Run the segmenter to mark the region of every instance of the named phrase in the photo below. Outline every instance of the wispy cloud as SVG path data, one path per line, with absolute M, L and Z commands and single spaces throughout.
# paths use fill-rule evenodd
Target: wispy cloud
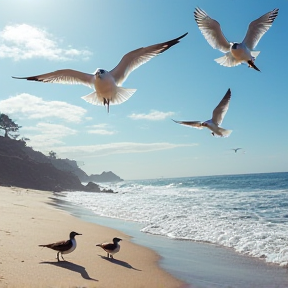
M 24 131 L 26 137 L 30 139 L 28 145 L 33 147 L 42 151 L 44 150 L 51 149 L 56 145 L 61 145 L 65 143 L 61 140 L 70 135 L 76 135 L 77 131 L 63 125 L 46 123 L 39 123 L 35 126 L 31 127 L 25 127 L 21 128 L 21 131 Z
M 189 144 L 185 144 L 161 143 L 144 143 L 122 142 L 119 143 L 114 143 L 98 145 L 78 146 L 55 147 L 54 151 L 58 153 L 61 157 L 65 156 L 77 158 L 82 157 L 96 157 L 109 155 L 114 154 L 123 154 L 140 153 L 144 153 L 156 151 L 165 150 L 183 147 L 191 147 L 199 145 L 195 143 Z
M 43 58 L 51 60 L 70 60 L 74 59 L 78 57 L 82 59 L 87 59 L 93 54 L 89 51 L 84 49 L 80 50 L 68 46 L 68 48 L 63 48 L 59 47 L 60 40 L 56 38 L 45 30 L 25 24 L 17 24 L 15 25 L 11 25 L 5 26 L 3 30 L 0 33 L 0 58 L 11 58 L 14 60 L 22 60 L 34 58 Z
M 68 122 L 72 122 L 79 123 L 83 118 L 86 112 L 87 112 L 84 108 L 66 103 L 61 101 L 46 101 L 39 97 L 34 96 L 26 93 L 23 93 L 0 101 L 1 112 L 6 114 L 13 115 L 17 116 L 19 118 L 24 117 L 30 119 L 37 119 L 50 118 L 50 117 L 62 119 Z
M 88 133 L 91 134 L 107 135 L 112 135 L 116 133 L 115 131 L 110 131 L 102 129 L 96 129 L 92 130 L 88 130 Z
M 86 126 L 91 129 L 88 130 L 89 135 L 90 134 L 94 134 L 105 135 L 112 135 L 118 133 L 115 131 L 109 130 L 109 125 L 104 123 L 100 124 L 98 124 L 90 126 Z
M 155 110 L 150 110 L 152 111 L 148 114 L 136 114 L 134 113 L 128 116 L 130 118 L 134 120 L 149 120 L 156 121 L 163 120 L 175 114 L 174 112 L 163 112 Z

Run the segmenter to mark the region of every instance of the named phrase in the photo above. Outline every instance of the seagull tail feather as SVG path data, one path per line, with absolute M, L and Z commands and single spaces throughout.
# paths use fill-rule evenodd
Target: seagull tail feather
M 223 66 L 229 67 L 233 67 L 238 65 L 241 63 L 239 62 L 235 59 L 231 53 L 232 52 L 227 52 L 225 55 L 216 59 L 214 59 L 217 63 Z
M 256 57 L 260 54 L 260 51 L 251 51 L 251 54 L 255 61 Z
M 115 105 L 120 104 L 126 101 L 135 93 L 137 89 L 132 89 L 120 87 L 117 87 L 117 92 L 115 96 L 111 99 L 110 104 Z
M 93 91 L 93 92 L 85 96 L 80 97 L 85 100 L 87 102 L 93 105 L 103 105 L 103 100 L 99 98 L 96 91 Z
M 227 137 L 231 134 L 233 130 L 229 130 L 219 127 L 219 131 L 222 135 L 222 137 Z

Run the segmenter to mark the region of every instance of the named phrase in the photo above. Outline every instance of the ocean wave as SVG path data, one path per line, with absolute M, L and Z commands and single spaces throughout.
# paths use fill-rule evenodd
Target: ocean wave
M 182 178 L 139 181 L 129 181 L 107 185 L 119 193 L 115 194 L 74 192 L 67 193 L 67 200 L 85 207 L 93 211 L 98 215 L 143 223 L 142 232 L 166 236 L 175 239 L 181 239 L 212 243 L 235 249 L 238 253 L 245 254 L 265 259 L 265 261 L 282 265 L 288 265 L 288 220 L 287 211 L 288 201 L 287 197 L 288 187 L 281 179 L 276 181 L 279 185 L 275 187 L 275 179 L 271 178 L 272 186 L 264 175 L 259 174 L 258 178 L 246 177 L 232 177 L 231 181 L 223 176 L 206 179 L 201 177 L 189 178 Z M 261 183 L 260 187 L 255 183 Z

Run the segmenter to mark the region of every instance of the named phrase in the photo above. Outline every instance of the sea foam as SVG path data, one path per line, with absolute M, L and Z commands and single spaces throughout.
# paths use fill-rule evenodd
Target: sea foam
M 287 210 L 288 204 L 287 173 L 275 173 L 279 178 L 276 182 L 271 174 L 253 174 L 256 176 L 226 176 L 179 178 L 120 182 L 116 184 L 107 184 L 106 186 L 118 192 L 117 194 L 103 193 L 71 192 L 66 193 L 67 200 L 91 210 L 97 215 L 139 222 L 143 225 L 142 232 L 165 236 L 171 238 L 207 242 L 235 249 L 239 253 L 265 259 L 267 262 L 276 263 L 282 266 L 288 264 L 288 223 Z

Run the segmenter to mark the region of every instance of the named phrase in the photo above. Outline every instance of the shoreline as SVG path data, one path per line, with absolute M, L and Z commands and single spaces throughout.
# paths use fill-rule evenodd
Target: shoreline
M 119 230 L 132 237 L 131 241 L 139 245 L 147 247 L 155 251 L 160 257 L 159 263 L 161 268 L 167 271 L 175 277 L 191 285 L 188 287 L 205 288 L 277 288 L 287 288 L 288 284 L 287 269 L 275 264 L 267 263 L 263 260 L 251 256 L 239 254 L 231 248 L 224 247 L 208 243 L 195 242 L 187 240 L 180 240 L 172 239 L 161 236 L 148 234 L 140 231 L 142 224 L 123 220 L 99 216 L 87 209 L 67 201 L 64 198 L 56 205 L 75 216 L 85 221 L 95 223 Z
M 101 288 L 122 287 L 147 287 L 156 288 L 160 287 L 183 288 L 188 286 L 158 266 L 159 256 L 152 250 L 136 244 L 131 241 L 131 237 L 118 230 L 82 220 L 61 209 L 56 208 L 52 198 L 56 197 L 52 192 L 12 187 L 0 187 L 1 200 L 0 205 L 0 252 L 1 256 L 0 265 L 0 287 L 97 287 Z M 70 231 L 75 231 L 82 234 L 82 236 L 76 236 L 77 248 L 73 253 L 64 255 L 65 261 L 57 262 L 56 256 L 57 252 L 51 249 L 38 247 L 39 244 L 46 244 L 68 239 Z M 95 245 L 102 242 L 110 241 L 114 237 L 119 237 L 124 240 L 120 242 L 121 250 L 115 256 L 115 260 L 107 259 L 105 251 Z

